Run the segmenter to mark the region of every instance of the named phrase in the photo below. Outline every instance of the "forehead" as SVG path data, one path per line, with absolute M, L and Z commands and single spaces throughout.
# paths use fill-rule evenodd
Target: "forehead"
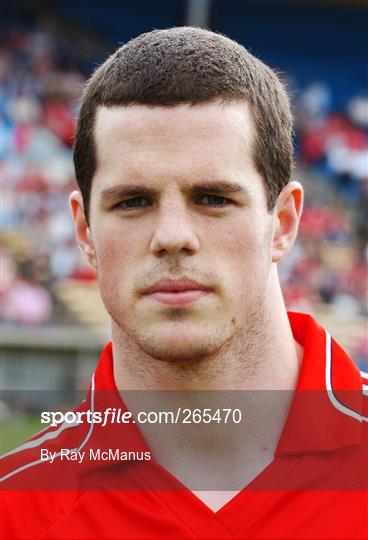
M 218 162 L 235 161 L 239 156 L 243 159 L 251 158 L 254 135 L 254 125 L 248 104 L 244 101 L 232 101 L 224 103 L 217 102 L 195 105 L 186 104 L 169 107 L 137 105 L 127 106 L 99 107 L 97 111 L 94 133 L 96 145 L 98 167 L 110 165 L 120 157 L 122 166 L 130 161 L 129 156 L 138 159 L 155 155 L 163 157 L 166 163 L 172 153 L 177 160 L 186 155 L 192 164 L 199 164 L 204 158 L 209 164 Z

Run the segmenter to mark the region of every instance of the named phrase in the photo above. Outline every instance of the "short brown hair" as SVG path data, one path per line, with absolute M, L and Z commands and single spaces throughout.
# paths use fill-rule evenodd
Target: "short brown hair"
M 74 161 L 77 181 L 83 197 L 85 211 L 88 216 L 91 185 L 96 166 L 96 152 L 93 133 L 96 110 L 99 106 L 125 106 L 133 104 L 152 106 L 174 106 L 185 102 L 194 105 L 219 100 L 223 101 L 244 99 L 248 101 L 256 128 L 256 135 L 253 149 L 255 166 L 264 179 L 269 211 L 273 208 L 280 190 L 289 182 L 292 165 L 292 118 L 289 99 L 282 83 L 274 71 L 250 53 L 240 44 L 220 34 L 194 27 L 179 27 L 170 29 L 156 30 L 140 35 L 121 47 L 96 70 L 87 83 L 83 92 L 77 127 L 74 151 Z

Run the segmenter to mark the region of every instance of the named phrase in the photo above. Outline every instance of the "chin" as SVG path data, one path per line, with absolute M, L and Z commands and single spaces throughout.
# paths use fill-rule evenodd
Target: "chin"
M 149 355 L 153 358 L 161 361 L 177 363 L 195 363 L 214 354 L 223 344 L 225 340 L 214 339 L 207 336 L 191 336 L 187 332 L 180 335 L 176 331 L 172 336 L 164 335 L 158 335 L 158 333 L 153 336 L 146 336 L 137 340 L 138 343 L 145 353 Z
M 160 319 L 151 317 L 123 320 L 110 314 L 116 326 L 130 342 L 137 353 L 139 349 L 155 360 L 171 363 L 196 363 L 206 358 L 209 359 L 218 352 L 230 338 L 233 332 L 233 327 L 223 320 L 214 320 L 202 314 L 190 317 L 184 310 L 170 310 L 170 318 Z

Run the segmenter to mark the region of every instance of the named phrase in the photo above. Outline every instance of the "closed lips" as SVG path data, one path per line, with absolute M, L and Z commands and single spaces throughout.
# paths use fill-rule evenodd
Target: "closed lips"
M 209 288 L 195 281 L 187 279 L 181 279 L 179 280 L 162 280 L 147 289 L 144 294 L 152 294 L 157 292 L 180 293 L 180 292 L 198 290 L 209 291 Z

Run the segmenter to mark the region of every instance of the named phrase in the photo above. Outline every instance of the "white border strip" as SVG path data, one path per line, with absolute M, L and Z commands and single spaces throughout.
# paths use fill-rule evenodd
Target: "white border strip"
M 55 438 L 68 427 L 71 428 L 81 424 L 68 424 L 65 428 L 63 424 L 60 428 L 39 438 L 22 445 L 18 448 L 1 457 L 5 457 L 18 452 L 22 450 L 35 447 L 47 440 Z M 25 470 L 36 465 L 50 461 L 51 457 L 47 459 L 37 460 L 24 465 L 12 471 L 0 478 L 0 483 Z M 73 449 L 69 449 L 69 452 L 76 452 L 83 448 L 90 438 L 95 424 L 91 422 L 89 429 L 84 439 L 80 445 Z M 94 373 L 91 382 L 91 412 L 94 413 L 94 392 L 95 388 Z M 58 452 L 53 457 L 54 459 L 60 456 L 62 452 Z
M 368 422 L 368 418 L 360 415 L 360 414 L 344 405 L 337 399 L 333 391 L 332 386 L 332 347 L 331 336 L 326 330 L 326 359 L 325 380 L 327 392 L 329 398 L 333 406 L 342 413 L 347 415 L 361 422 L 363 421 Z
M 66 429 L 74 427 L 81 424 L 73 423 L 66 423 L 64 422 L 59 428 L 53 431 L 47 433 L 36 439 L 34 439 L 21 445 L 15 449 L 8 452 L 0 457 L 1 460 L 9 456 L 27 449 L 35 448 L 47 440 L 51 440 L 58 437 L 60 433 L 61 433 Z

